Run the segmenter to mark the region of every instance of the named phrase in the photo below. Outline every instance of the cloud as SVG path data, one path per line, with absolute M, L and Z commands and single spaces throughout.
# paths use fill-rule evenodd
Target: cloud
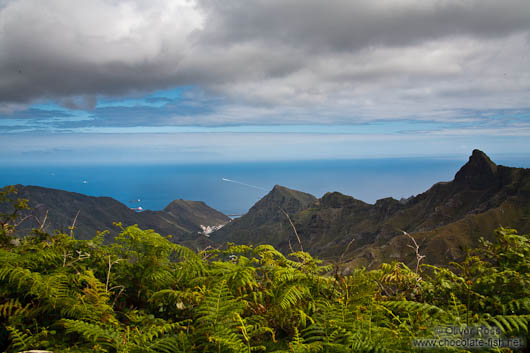
M 8 166 L 19 165 L 40 165 L 47 166 L 61 164 L 111 164 L 154 164 L 203 163 L 208 162 L 221 163 L 243 161 L 257 162 L 262 161 L 336 159 L 418 156 L 458 156 L 464 161 L 474 147 L 487 151 L 493 158 L 495 154 L 509 153 L 513 156 L 515 151 L 524 154 L 524 161 L 528 162 L 528 136 L 504 136 L 493 133 L 486 138 L 454 134 L 443 134 L 433 136 L 428 134 L 412 134 L 408 135 L 392 134 L 321 134 L 317 133 L 297 134 L 273 133 L 152 133 L 66 134 L 1 134 L 0 137 L 5 144 L 0 151 L 0 161 Z
M 296 0 L 267 0 L 247 1 L 229 0 L 221 2 L 213 0 L 205 0 L 199 2 L 209 10 L 208 24 L 205 28 L 204 37 L 209 39 L 212 44 L 224 46 L 236 43 L 260 41 L 282 45 L 287 44 L 318 53 L 325 51 L 335 52 L 340 51 L 349 52 L 372 46 L 407 46 L 446 37 L 452 37 L 461 35 L 486 38 L 501 37 L 520 30 L 527 31 L 529 27 L 528 21 L 530 10 L 524 0 L 510 0 L 501 4 L 493 0 L 477 1 L 473 0 L 461 1 L 452 0 L 434 1 L 371 1 L 367 0 L 355 1 L 331 0 L 325 2 L 317 0 L 307 0 L 302 3 Z
M 16 0 L 0 2 L 0 113 L 17 111 L 37 100 L 51 99 L 66 107 L 90 111 L 93 126 L 190 125 L 289 123 L 354 123 L 385 119 L 461 119 L 461 115 L 449 116 L 442 112 L 464 109 L 528 108 L 530 92 L 530 8 L 526 0 L 441 0 L 437 1 L 393 0 L 370 1 L 318 0 L 175 1 L 171 0 L 95 0 L 88 2 L 56 0 Z M 179 86 L 195 86 L 183 105 L 180 100 L 158 101 L 164 107 L 140 109 L 136 115 L 120 108 L 98 108 L 97 99 L 130 96 Z M 191 110 L 192 101 L 204 107 Z
M 178 63 L 188 51 L 192 43 L 188 41 L 189 34 L 201 26 L 201 18 L 193 5 L 186 1 L 114 1 L 96 0 L 88 2 L 53 0 L 46 3 L 32 0 L 18 0 L 7 3 L 0 13 L 0 23 L 3 29 L 0 33 L 0 74 L 3 78 L 0 84 L 0 95 L 3 101 L 26 102 L 39 98 L 68 98 L 74 96 L 118 95 L 135 91 L 165 87 L 179 83 L 175 73 L 178 68 Z
M 54 109 L 48 110 L 50 109 L 42 109 L 33 108 L 25 110 L 13 112 L 10 116 L 10 119 L 34 119 L 57 118 L 64 118 L 73 117 L 73 115 L 67 111 Z
M 67 97 L 59 99 L 58 102 L 63 106 L 70 109 L 75 110 L 92 110 L 96 108 L 97 102 L 97 98 L 91 94 L 86 96 L 81 96 Z

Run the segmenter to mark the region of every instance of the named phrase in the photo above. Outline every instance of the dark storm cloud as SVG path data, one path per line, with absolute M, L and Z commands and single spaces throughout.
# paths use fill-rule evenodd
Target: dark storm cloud
M 89 2 L 63 1 L 12 0 L 0 2 L 0 113 L 18 110 L 37 99 L 51 99 L 68 108 L 92 111 L 94 123 L 106 125 L 132 123 L 166 123 L 187 123 L 191 114 L 200 122 L 200 114 L 176 111 L 181 120 L 158 116 L 169 111 L 164 107 L 157 114 L 146 108 L 144 121 L 137 121 L 131 116 L 118 116 L 108 110 L 95 110 L 98 97 L 118 97 L 183 85 L 200 87 L 210 94 L 226 97 L 231 104 L 218 106 L 216 122 L 242 123 L 268 120 L 313 122 L 317 113 L 322 121 L 332 122 L 365 119 L 418 116 L 449 107 L 467 109 L 527 107 L 530 88 L 529 52 L 530 8 L 527 0 L 443 0 L 423 1 L 403 0 L 359 1 L 333 0 L 240 0 L 199 0 L 195 2 L 163 0 L 94 0 Z M 207 109 L 203 112 L 211 121 L 213 112 Z
M 403 46 L 447 36 L 468 35 L 487 38 L 504 36 L 516 31 L 527 31 L 530 27 L 530 7 L 527 0 L 516 0 L 498 1 L 492 0 L 458 1 L 377 1 L 307 0 L 302 2 L 297 0 L 273 0 L 241 1 L 237 0 L 215 1 L 205 0 L 200 2 L 210 10 L 211 15 L 207 18 L 208 24 L 202 37 L 215 45 L 228 45 L 248 41 L 274 42 L 295 47 L 303 47 L 313 51 L 348 51 L 370 46 Z
M 78 108 L 90 108 L 95 97 L 105 95 L 118 95 L 139 91 L 147 91 L 179 84 L 181 79 L 175 72 L 182 57 L 187 51 L 188 44 L 186 40 L 188 32 L 196 28 L 193 10 L 188 6 L 180 9 L 169 1 L 154 1 L 145 8 L 141 1 L 132 2 L 95 0 L 90 2 L 79 2 L 18 0 L 7 3 L 0 13 L 0 102 L 27 102 L 39 98 L 53 98 L 61 100 L 67 106 Z M 171 18 L 160 19 L 165 15 L 175 15 Z M 169 8 L 173 9 L 173 13 L 163 13 Z M 82 100 L 73 97 L 83 96 Z

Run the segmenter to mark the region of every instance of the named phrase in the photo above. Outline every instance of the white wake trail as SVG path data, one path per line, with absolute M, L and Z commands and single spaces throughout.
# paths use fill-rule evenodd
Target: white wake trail
M 267 189 L 257 186 L 248 184 L 241 182 L 225 178 L 222 178 L 222 181 L 224 181 L 238 184 L 249 187 L 265 191 L 267 191 Z

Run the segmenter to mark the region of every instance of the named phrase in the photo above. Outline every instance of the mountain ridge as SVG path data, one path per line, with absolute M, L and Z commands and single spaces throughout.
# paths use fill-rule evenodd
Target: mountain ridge
M 423 247 L 428 248 L 429 257 L 425 261 L 437 264 L 457 260 L 464 254 L 466 248 L 476 246 L 480 236 L 488 237 L 497 226 L 513 226 L 527 232 L 530 227 L 524 220 L 530 212 L 530 169 L 508 167 L 497 165 L 482 151 L 474 150 L 466 163 L 457 171 L 453 180 L 434 184 L 431 188 L 403 202 L 390 198 L 384 198 L 370 204 L 338 192 L 328 192 L 308 206 L 289 214 L 305 250 L 322 259 L 336 260 L 344 256 L 354 263 L 366 266 L 374 266 L 388 259 L 392 252 L 388 250 L 382 251 L 387 244 L 394 244 L 402 250 L 398 256 L 394 253 L 393 259 L 403 259 L 412 254 L 408 247 L 411 240 L 403 236 L 404 231 L 420 238 Z M 233 241 L 237 243 L 254 243 L 254 239 L 259 239 L 258 243 L 267 242 L 285 252 L 290 252 L 288 244 L 294 233 L 287 217 L 268 223 L 266 227 L 257 227 L 244 215 L 236 222 L 212 234 L 212 241 Z M 226 236 L 229 230 L 233 231 L 237 236 Z M 484 213 L 490 214 L 491 219 L 485 219 Z M 447 258 L 442 254 L 451 254 Z M 494 225 L 491 220 L 497 220 Z
M 87 239 L 94 236 L 97 230 L 110 229 L 114 235 L 119 231 L 112 225 L 115 220 L 127 225 L 137 224 L 143 229 L 153 229 L 162 235 L 173 234 L 173 241 L 198 249 L 208 246 L 220 247 L 227 242 L 239 244 L 270 244 L 285 253 L 301 249 L 297 237 L 302 241 L 303 249 L 324 260 L 344 262 L 346 267 L 351 265 L 373 267 L 382 262 L 396 260 L 412 263 L 415 259 L 406 232 L 415 238 L 426 256 L 425 261 L 434 264 L 443 264 L 461 259 L 467 248 L 476 247 L 480 237 L 488 238 L 498 226 L 512 226 L 523 232 L 530 232 L 530 169 L 508 167 L 496 164 L 482 151 L 474 149 L 469 159 L 455 174 L 453 180 L 435 183 L 424 192 L 399 201 L 390 197 L 380 199 L 371 204 L 339 192 L 328 192 L 319 198 L 307 193 L 278 185 L 252 206 L 246 214 L 233 220 L 200 201 L 174 200 L 160 211 L 135 212 L 123 204 L 109 197 L 94 197 L 65 191 L 34 186 L 19 186 L 19 197 L 28 198 L 39 220 L 43 220 L 47 210 L 49 214 L 46 231 L 58 230 L 68 233 L 76 214 L 80 210 L 74 232 L 76 238 Z M 221 224 L 225 226 L 206 236 L 198 235 L 206 225 L 212 230 Z M 24 222 L 21 230 L 26 231 L 38 225 L 36 220 Z
M 20 234 L 25 234 L 33 228 L 40 228 L 37 218 L 41 222 L 45 219 L 47 220 L 41 230 L 50 232 L 59 231 L 70 234 L 70 226 L 74 225 L 73 235 L 80 239 L 91 239 L 98 231 L 109 230 L 113 237 L 119 230 L 113 222 L 120 222 L 125 226 L 136 224 L 140 227 L 146 229 L 153 229 L 161 234 L 173 236 L 173 241 L 188 243 L 198 237 L 196 233 L 201 231 L 201 225 L 208 226 L 215 226 L 229 222 L 230 218 L 200 201 L 191 201 L 179 199 L 173 201 L 162 211 L 149 211 L 137 212 L 111 197 L 101 196 L 90 196 L 74 192 L 37 186 L 16 185 L 17 197 L 28 199 L 31 210 L 23 213 L 23 216 L 30 216 L 18 226 Z

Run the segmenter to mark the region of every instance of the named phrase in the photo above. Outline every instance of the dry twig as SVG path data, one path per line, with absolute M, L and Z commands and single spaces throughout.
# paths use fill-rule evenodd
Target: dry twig
M 47 220 L 48 215 L 48 211 L 47 209 L 44 217 L 42 221 L 39 220 L 37 216 L 34 217 L 39 225 L 39 230 L 42 231 L 44 227 Z
M 73 238 L 74 238 L 74 231 L 78 216 L 80 212 L 80 210 L 78 210 L 72 224 L 73 225 L 69 227 L 70 229 L 70 237 Z
M 414 238 L 409 234 L 405 231 L 402 231 L 404 235 L 411 239 L 414 245 L 415 246 L 409 245 L 411 244 L 406 245 L 414 250 L 415 250 L 416 260 L 416 268 L 415 270 L 416 274 L 418 273 L 420 264 L 421 262 L 425 257 L 425 255 L 420 255 L 419 250 L 419 246 Z
M 281 208 L 279 208 L 282 213 L 286 216 L 290 224 L 293 229 L 298 242 L 301 250 L 302 252 L 304 251 L 303 248 L 301 241 L 294 224 L 293 223 L 291 219 L 287 213 Z
M 114 260 L 116 261 L 111 262 L 111 257 L 109 254 L 108 259 L 108 270 L 106 280 L 106 286 L 105 288 L 107 293 L 109 290 L 109 286 L 111 269 L 113 265 L 118 263 L 120 260 L 121 259 Z

